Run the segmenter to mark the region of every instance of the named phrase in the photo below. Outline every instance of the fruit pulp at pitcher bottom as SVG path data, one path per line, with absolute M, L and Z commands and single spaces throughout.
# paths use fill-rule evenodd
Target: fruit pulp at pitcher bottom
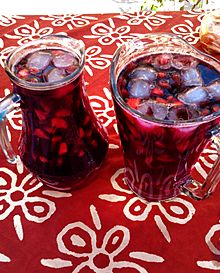
M 126 66 L 118 77 L 118 88 L 122 98 L 128 106 L 138 112 L 143 116 L 147 117 L 151 120 L 145 120 L 138 118 L 136 114 L 124 110 L 119 104 L 115 103 L 115 107 L 118 119 L 118 126 L 124 152 L 126 169 L 127 169 L 126 176 L 127 183 L 134 192 L 140 196 L 150 201 L 157 201 L 170 198 L 179 194 L 181 186 L 190 174 L 192 168 L 197 161 L 200 154 L 208 141 L 208 131 L 219 123 L 219 119 L 203 123 L 195 122 L 193 126 L 185 125 L 163 125 L 160 121 L 175 121 L 179 122 L 199 118 L 219 111 L 220 101 L 220 74 L 215 68 L 204 62 L 190 56 L 175 54 L 152 54 L 154 55 L 142 57 L 133 61 Z

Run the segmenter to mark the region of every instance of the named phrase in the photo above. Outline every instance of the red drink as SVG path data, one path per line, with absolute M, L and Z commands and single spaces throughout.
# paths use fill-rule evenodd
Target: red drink
M 44 49 L 36 49 L 23 56 L 16 62 L 14 62 L 10 69 L 17 79 L 14 82 L 14 93 L 16 93 L 21 97 L 22 123 L 22 131 L 19 146 L 19 154 L 25 166 L 41 180 L 53 188 L 65 190 L 79 186 L 91 172 L 99 167 L 105 156 L 108 148 L 107 134 L 97 119 L 91 108 L 84 86 L 84 81 L 82 71 L 83 62 L 74 51 L 48 46 Z
M 134 58 L 131 54 L 139 54 L 130 52 L 131 57 L 122 51 L 122 60 L 127 64 L 119 67 L 120 59 L 113 64 L 118 76 L 111 74 L 111 78 L 115 77 L 112 81 L 112 87 L 119 132 L 123 149 L 126 169 L 125 176 L 127 183 L 132 190 L 141 197 L 149 201 L 158 201 L 171 198 L 179 194 L 182 186 L 190 180 L 190 171 L 198 159 L 205 146 L 210 140 L 211 131 L 219 124 L 220 119 L 215 117 L 219 115 L 220 105 L 220 73 L 212 66 L 198 58 L 185 54 L 167 52 L 162 53 L 152 53 L 145 56 L 141 50 L 141 57 Z

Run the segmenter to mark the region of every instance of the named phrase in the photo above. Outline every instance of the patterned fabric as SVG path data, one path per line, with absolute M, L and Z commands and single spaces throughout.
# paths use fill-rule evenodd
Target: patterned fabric
M 162 203 L 147 203 L 135 196 L 124 183 L 123 168 L 123 157 L 118 134 L 109 85 L 109 69 L 113 53 L 121 43 L 149 32 L 169 32 L 179 35 L 192 44 L 201 49 L 199 41 L 199 26 L 204 13 L 198 12 L 151 12 L 115 14 L 76 14 L 37 16 L 0 16 L 0 62 L 2 66 L 5 59 L 15 47 L 48 34 L 59 33 L 84 40 L 86 47 L 86 57 L 85 74 L 87 90 L 91 103 L 97 115 L 109 132 L 110 142 L 108 154 L 100 169 L 91 176 L 86 186 L 70 193 L 55 191 L 45 187 L 39 182 L 25 169 L 20 161 L 15 166 L 7 163 L 1 151 L 0 156 L 0 273 L 52 273 L 60 272 L 64 273 L 91 272 L 102 273 L 121 272 L 162 273 L 211 272 L 220 270 L 220 194 L 219 187 L 209 199 L 197 202 L 182 194 L 176 198 Z M 207 175 L 207 167 L 213 163 L 217 156 L 214 148 L 210 147 L 201 161 L 195 168 L 195 175 L 203 180 Z M 9 116 L 8 127 L 12 144 L 15 148 L 21 128 L 21 112 L 12 112 Z M 1 66 L 1 99 L 12 90 L 12 85 Z

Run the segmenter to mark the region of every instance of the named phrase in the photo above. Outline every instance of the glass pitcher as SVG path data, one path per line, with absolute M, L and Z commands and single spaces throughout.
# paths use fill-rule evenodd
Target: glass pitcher
M 22 115 L 22 129 L 19 141 L 18 152 L 22 161 L 29 171 L 36 175 L 39 180 L 53 188 L 61 190 L 68 190 L 73 189 L 84 183 L 88 175 L 99 167 L 106 155 L 108 147 L 108 139 L 106 131 L 97 119 L 90 105 L 85 88 L 83 72 L 85 57 L 85 47 L 83 42 L 66 36 L 56 35 L 49 35 L 16 48 L 10 55 L 6 61 L 5 70 L 13 84 L 13 92 L 0 102 L 0 144 L 8 161 L 12 163 L 16 162 L 17 157 L 10 144 L 6 130 L 6 115 L 13 110 L 18 108 L 19 102 Z
M 124 155 L 125 167 L 125 180 L 132 191 L 148 201 L 159 201 L 172 198 L 184 191 L 196 199 L 204 199 L 212 193 L 220 179 L 219 158 L 219 148 L 220 144 L 219 137 L 220 109 L 220 65 L 219 61 L 199 51 L 179 37 L 166 33 L 156 33 L 154 34 L 147 34 L 121 45 L 114 54 L 110 72 L 111 86 L 120 137 Z M 217 158 L 204 183 L 194 180 L 191 176 L 191 172 L 198 161 L 200 156 L 210 142 L 216 147 Z M 199 69 L 203 69 L 201 75 Z

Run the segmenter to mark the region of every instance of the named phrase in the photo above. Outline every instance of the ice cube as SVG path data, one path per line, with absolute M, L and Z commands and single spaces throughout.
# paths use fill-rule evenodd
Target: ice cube
M 65 71 L 62 69 L 55 68 L 51 69 L 47 75 L 47 81 L 50 82 L 54 82 L 62 80 L 65 76 Z
M 168 119 L 171 120 L 177 121 L 180 120 L 188 120 L 196 118 L 199 116 L 199 113 L 197 109 L 192 105 L 193 106 L 179 105 L 175 105 L 175 104 L 169 108 L 168 115 Z
M 160 54 L 156 56 L 153 60 L 152 64 L 155 68 L 160 69 L 169 69 L 171 68 L 172 58 L 172 54 L 168 54 L 165 53 L 161 54 Z
M 139 105 L 138 109 L 137 110 L 143 114 L 147 115 L 152 116 L 156 119 L 163 120 L 165 119 L 168 113 L 168 104 L 163 103 L 159 103 L 155 101 L 151 100 L 148 100 Z
M 198 87 L 192 88 L 188 90 L 185 92 L 179 94 L 178 97 L 179 100 L 186 104 L 193 105 L 199 105 L 203 103 L 207 103 L 209 101 L 209 97 L 207 91 L 205 87 L 200 86 Z
M 196 67 L 198 63 L 198 61 L 194 58 L 190 56 L 176 55 L 174 55 L 172 61 L 172 67 L 173 67 L 180 70 L 184 70 L 189 68 L 190 67 Z
M 51 54 L 49 52 L 45 52 L 39 51 L 34 53 L 28 58 L 27 62 L 27 66 L 33 75 L 39 72 L 40 71 L 44 70 L 49 64 L 52 58 Z
M 216 82 L 208 86 L 207 85 L 207 90 L 210 97 L 211 98 L 212 98 L 218 101 L 220 100 L 220 81 L 216 81 Z
M 153 68 L 149 67 L 139 67 L 135 69 L 130 73 L 129 73 L 128 77 L 132 79 L 136 78 L 145 80 L 151 82 L 149 81 L 153 81 L 155 80 L 157 76 L 156 72 Z
M 61 53 L 53 57 L 53 64 L 58 68 L 66 68 L 71 66 L 71 67 L 73 66 L 77 66 L 78 62 L 76 58 L 70 53 L 66 52 L 61 52 Z
M 140 79 L 132 79 L 128 82 L 127 87 L 127 89 L 129 93 L 130 97 L 145 99 L 148 99 L 150 95 L 150 92 L 153 87 L 150 83 L 144 80 Z
M 203 82 L 200 74 L 198 70 L 198 69 L 191 67 L 185 70 L 181 71 L 181 74 L 182 82 L 185 87 L 198 86 L 202 86 L 203 84 Z

